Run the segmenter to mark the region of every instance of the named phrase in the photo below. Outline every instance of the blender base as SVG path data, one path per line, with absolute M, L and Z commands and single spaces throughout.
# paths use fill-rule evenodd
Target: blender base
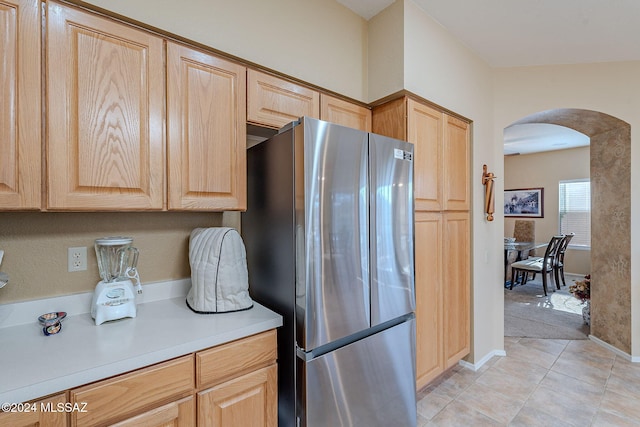
M 131 280 L 123 280 L 105 283 L 104 281 L 99 282 L 94 292 L 91 308 L 91 315 L 95 320 L 95 324 L 99 325 L 105 322 L 125 318 L 135 318 L 137 314 L 134 289 Z

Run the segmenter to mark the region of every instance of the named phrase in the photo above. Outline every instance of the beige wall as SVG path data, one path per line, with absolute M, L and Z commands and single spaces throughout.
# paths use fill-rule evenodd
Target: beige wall
M 495 78 L 494 92 L 495 102 L 495 133 L 500 136 L 503 129 L 515 121 L 534 113 L 557 108 L 576 108 L 597 111 L 619 118 L 631 125 L 631 183 L 640 182 L 640 86 L 639 82 L 640 70 L 640 61 L 632 62 L 587 64 L 497 69 L 494 74 Z M 630 194 L 622 196 L 631 198 L 631 297 L 632 310 L 631 354 L 636 357 L 640 356 L 640 217 L 637 213 L 640 208 L 640 186 L 632 184 Z
M 334 1 L 320 0 L 191 0 L 187 1 L 165 0 L 88 0 L 89 3 L 178 35 L 243 59 L 362 101 L 367 101 L 367 22 L 344 6 Z
M 535 218 L 536 236 L 536 242 L 541 243 L 546 242 L 559 231 L 558 200 L 558 185 L 560 180 L 567 180 L 589 178 L 590 152 L 589 147 L 505 157 L 504 162 L 504 178 L 505 188 L 511 189 L 544 187 L 544 218 Z M 588 274 L 591 270 L 590 251 L 568 249 L 565 260 L 565 273 Z M 513 236 L 515 218 L 504 218 L 504 236 Z
M 138 268 L 143 284 L 165 280 L 185 278 L 190 276 L 188 257 L 188 241 L 191 230 L 195 228 L 225 225 L 237 226 L 220 213 L 70 213 L 9 213 L 0 213 L 0 248 L 6 252 L 0 269 L 10 275 L 10 283 L 0 290 L 0 304 L 17 301 L 92 291 L 99 280 L 96 258 L 93 243 L 97 237 L 120 235 L 134 237 L 134 244 L 140 251 Z M 67 268 L 67 247 L 87 246 L 88 271 L 68 273 Z
M 396 92 L 404 89 L 404 1 L 396 1 L 369 21 L 368 44 L 368 53 L 369 61 L 368 68 L 369 82 L 368 86 L 369 100 L 374 101 Z

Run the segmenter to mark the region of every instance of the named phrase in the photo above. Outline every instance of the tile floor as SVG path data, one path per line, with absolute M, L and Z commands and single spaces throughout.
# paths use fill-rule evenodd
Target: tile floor
M 640 364 L 629 362 L 589 340 L 566 340 L 505 337 L 506 357 L 494 357 L 476 372 L 459 366 L 453 368 L 425 389 L 418 393 L 418 427 L 431 426 L 581 426 L 640 426 Z

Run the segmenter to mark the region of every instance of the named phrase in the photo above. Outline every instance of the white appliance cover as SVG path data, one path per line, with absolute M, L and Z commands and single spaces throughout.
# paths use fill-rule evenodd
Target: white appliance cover
M 235 229 L 226 227 L 213 227 L 211 228 L 198 228 L 193 230 L 190 237 L 189 252 L 192 285 L 186 300 L 187 305 L 195 312 L 205 314 L 237 311 L 249 309 L 254 305 L 248 291 L 248 276 L 245 247 L 241 237 Z

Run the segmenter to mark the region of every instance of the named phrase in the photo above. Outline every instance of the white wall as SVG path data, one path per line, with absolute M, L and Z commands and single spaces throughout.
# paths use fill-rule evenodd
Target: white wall
M 165 0 L 88 0 L 86 2 L 181 36 L 243 59 L 362 101 L 367 101 L 367 21 L 335 1 L 317 0 L 191 0 L 187 1 Z
M 501 69 L 495 70 L 494 96 L 495 100 L 495 134 L 500 136 L 503 129 L 515 121 L 536 112 L 557 108 L 574 108 L 594 110 L 614 116 L 631 124 L 631 157 L 632 183 L 640 183 L 640 61 L 633 62 L 566 65 Z M 640 214 L 640 186 L 632 184 L 631 188 L 631 237 L 632 346 L 632 355 L 640 357 Z

